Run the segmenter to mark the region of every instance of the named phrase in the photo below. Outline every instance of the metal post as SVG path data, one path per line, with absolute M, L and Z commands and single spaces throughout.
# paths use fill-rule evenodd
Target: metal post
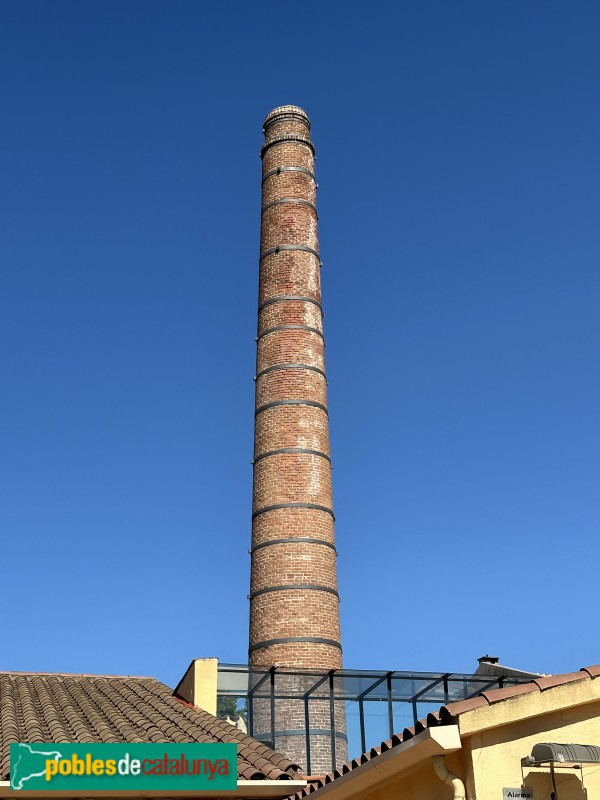
M 276 667 L 271 667 L 270 672 L 270 710 L 271 732 L 272 749 L 276 749 L 275 738 L 275 671 Z
M 248 694 L 247 697 L 248 725 L 248 735 L 253 736 L 254 729 L 253 718 L 253 703 L 254 697 L 250 694 Z
M 329 673 L 329 684 L 330 706 L 330 731 L 331 755 L 332 771 L 336 770 L 336 739 L 335 716 L 334 685 L 334 672 L 332 669 Z
M 306 751 L 306 766 L 307 774 L 311 775 L 311 763 L 310 732 L 310 721 L 309 706 L 308 695 L 305 695 L 304 699 L 305 719 L 305 729 Z
M 394 718 L 393 714 L 392 693 L 392 673 L 388 672 L 386 677 L 387 681 L 387 692 L 388 712 L 389 734 L 390 738 L 394 735 Z
M 360 723 L 361 745 L 361 750 L 363 753 L 366 752 L 365 721 L 364 720 L 364 707 L 363 700 L 359 698 L 359 717 Z

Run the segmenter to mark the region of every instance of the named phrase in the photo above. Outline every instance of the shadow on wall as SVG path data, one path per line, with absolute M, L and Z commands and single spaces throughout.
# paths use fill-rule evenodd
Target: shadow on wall
M 584 784 L 585 778 L 583 771 L 572 768 L 555 768 L 553 781 L 551 769 L 547 768 L 528 772 L 524 778 L 524 786 L 533 790 L 535 800 L 588 800 L 588 794 Z

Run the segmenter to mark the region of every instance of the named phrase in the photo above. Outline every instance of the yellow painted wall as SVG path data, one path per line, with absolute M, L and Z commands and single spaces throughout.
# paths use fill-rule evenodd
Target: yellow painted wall
M 216 716 L 217 700 L 218 659 L 213 658 L 194 659 L 177 687 L 176 692 L 180 697 Z
M 467 787 L 469 800 L 502 800 L 502 787 L 518 787 L 522 786 L 521 758 L 530 755 L 534 744 L 545 742 L 588 744 L 600 745 L 600 702 L 595 702 L 532 717 L 528 719 L 475 733 L 469 738 L 472 751 L 473 783 Z M 586 800 L 581 783 L 581 771 L 556 768 L 556 775 L 558 800 Z M 549 769 L 524 768 L 524 785 L 534 789 L 534 800 L 550 800 L 550 794 L 553 790 Z M 583 765 L 583 778 L 588 800 L 600 800 L 600 765 Z
M 360 800 L 452 800 L 452 791 L 439 780 L 435 774 L 431 760 L 419 768 L 408 774 L 404 773 L 401 778 L 389 782 L 374 791 L 360 794 Z

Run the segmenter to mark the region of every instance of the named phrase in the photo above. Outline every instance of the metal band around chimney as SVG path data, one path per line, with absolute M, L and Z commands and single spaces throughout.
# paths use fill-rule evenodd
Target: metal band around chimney
M 279 585 L 261 588 L 249 594 L 247 599 L 251 600 L 258 596 L 269 592 L 295 590 L 305 590 L 326 592 L 335 596 L 339 599 L 339 595 L 338 591 L 332 588 L 314 584 L 289 584 L 287 585 Z
M 272 401 L 256 408 L 255 412 L 255 416 L 268 409 L 279 406 L 300 405 L 306 405 L 318 408 L 323 411 L 328 415 L 328 410 L 326 406 L 316 401 L 305 399 L 290 399 L 288 400 L 282 400 Z
M 292 134 L 284 134 L 264 144 L 260 152 L 261 159 L 264 156 L 265 152 L 273 146 L 282 143 L 290 142 L 303 144 L 309 147 L 314 157 L 315 151 L 313 143 L 308 139 Z
M 325 644 L 336 648 L 342 650 L 341 644 L 339 641 L 327 638 L 320 637 L 302 636 L 304 637 L 288 637 L 265 640 L 257 642 L 249 647 L 249 652 L 255 651 L 256 649 L 268 647 L 272 645 L 292 643 L 300 643 L 304 642 L 309 643 Z
M 315 256 L 320 260 L 319 253 L 314 249 L 306 245 L 286 244 L 281 244 L 268 249 L 261 253 L 259 259 L 260 263 L 266 257 L 286 250 L 307 252 Z
M 271 333 L 286 330 L 299 330 L 311 332 L 316 334 L 322 338 L 324 338 L 324 334 L 318 329 L 314 327 L 302 324 L 281 324 L 283 325 L 274 326 L 261 331 L 256 338 L 256 342 L 264 336 Z
M 281 448 L 267 451 L 256 456 L 252 462 L 254 464 L 263 459 L 270 456 L 282 454 L 305 454 L 317 456 L 325 459 L 331 463 L 331 457 L 322 451 L 311 449 L 296 447 L 289 447 L 287 448 Z
M 318 510 L 329 514 L 335 521 L 335 517 L 332 509 L 322 505 L 305 502 L 286 502 L 263 507 L 263 508 L 258 509 L 252 513 L 252 519 L 253 519 L 262 514 L 275 510 L 290 508 L 299 508 L 311 510 Z
M 273 539 L 262 542 L 250 548 L 249 553 L 251 554 L 260 549 L 274 545 L 283 544 L 294 544 L 298 543 L 303 544 L 320 545 L 325 546 L 333 550 L 337 554 L 336 546 L 331 542 L 322 539 L 311 537 L 287 537 L 285 538 Z
M 270 170 L 263 176 L 262 181 L 263 184 L 269 178 L 275 175 L 277 175 L 283 172 L 299 172 L 307 175 L 313 179 L 316 184 L 316 177 L 314 173 L 310 170 L 304 167 L 298 166 L 291 166 L 280 166 L 276 168 Z
M 317 736 L 325 736 L 330 740 L 333 733 L 337 739 L 347 742 L 349 737 L 342 732 L 324 728 L 316 728 L 310 727 L 309 732 L 311 738 Z M 275 737 L 302 737 L 305 741 L 307 732 L 306 729 L 283 729 L 285 730 L 275 729 Z M 264 733 L 260 733 L 253 732 L 252 738 L 265 742 L 271 741 L 271 732 Z
M 261 214 L 273 207 L 284 204 L 290 204 L 292 203 L 304 205 L 308 207 L 315 212 L 318 218 L 318 213 L 315 205 L 311 201 L 301 198 L 297 198 L 291 197 L 289 198 L 283 198 L 272 201 L 263 206 L 261 210 Z
M 305 113 L 300 113 L 297 111 L 289 111 L 276 112 L 268 116 L 263 125 L 263 132 L 266 132 L 267 128 L 274 124 L 280 123 L 286 121 L 300 122 L 306 126 L 310 130 L 311 126 L 308 118 Z
M 288 301 L 300 301 L 314 304 L 320 309 L 322 314 L 323 314 L 321 302 L 307 296 L 295 295 L 280 295 L 268 299 L 262 302 L 258 308 L 259 313 L 266 307 L 272 304 Z
M 326 373 L 321 368 L 311 365 L 300 363 L 294 363 L 290 364 L 278 364 L 267 367 L 259 371 L 255 376 L 255 380 L 264 375 L 272 371 L 288 369 L 305 369 L 314 371 L 326 378 Z

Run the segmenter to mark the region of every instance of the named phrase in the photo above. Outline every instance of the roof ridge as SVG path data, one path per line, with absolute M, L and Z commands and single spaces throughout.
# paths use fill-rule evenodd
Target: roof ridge
M 53 677 L 77 677 L 96 678 L 141 679 L 159 680 L 153 676 L 141 675 L 111 674 L 95 673 L 76 673 L 62 672 L 40 671 L 8 670 L 0 670 L 0 676 L 35 676 L 42 677 L 46 676 Z

